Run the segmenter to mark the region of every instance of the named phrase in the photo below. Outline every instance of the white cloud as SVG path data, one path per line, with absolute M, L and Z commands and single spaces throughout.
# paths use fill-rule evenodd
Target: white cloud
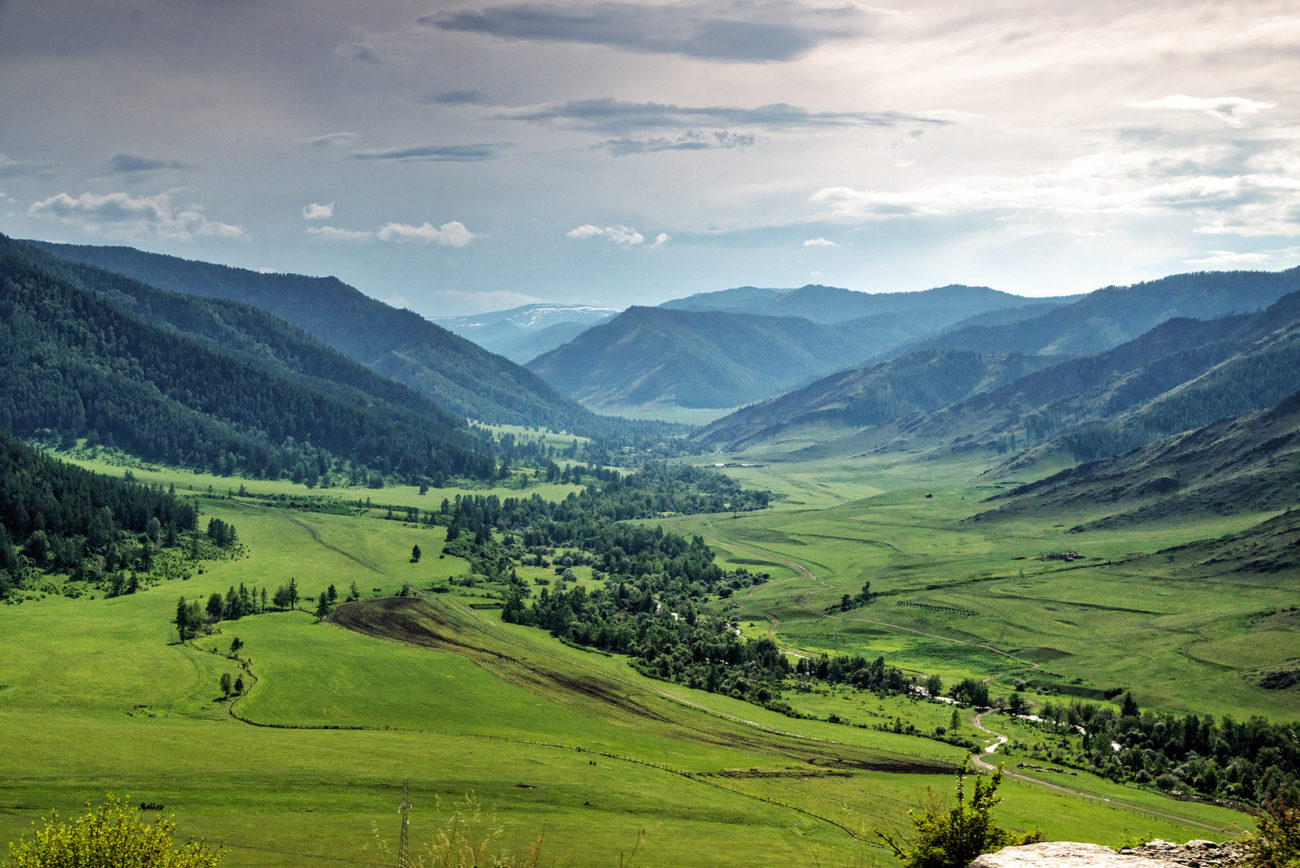
M 634 228 L 626 225 L 607 226 L 603 228 L 590 224 L 583 224 L 566 233 L 566 237 L 577 239 L 583 239 L 595 237 L 602 237 L 618 245 L 625 246 L 637 246 L 643 244 L 646 240 L 644 235 Z M 669 240 L 669 236 L 665 233 L 659 233 L 651 246 L 661 246 Z
M 822 237 L 810 239 L 804 241 L 802 247 L 829 247 L 836 248 L 841 246 L 837 243 Z
M 373 232 L 366 230 L 350 230 L 329 226 L 307 227 L 307 233 L 331 241 L 354 241 L 370 239 L 374 236 Z
M 375 234 L 378 239 L 385 242 L 435 244 L 440 246 L 463 247 L 480 236 L 471 232 L 459 221 L 451 221 L 436 228 L 427 222 L 419 226 L 390 222 L 380 227 Z
M 134 240 L 151 237 L 164 238 L 188 242 L 197 236 L 241 240 L 248 240 L 241 227 L 210 220 L 203 214 L 199 206 L 180 206 L 172 200 L 189 191 L 176 189 L 150 196 L 134 196 L 125 192 L 102 195 L 84 193 L 75 198 L 64 192 L 33 203 L 27 210 L 28 216 L 72 225 L 91 233 L 116 240 Z
M 1247 252 L 1240 252 L 1221 250 L 1207 251 L 1203 257 L 1184 259 L 1185 263 L 1209 269 L 1256 269 L 1285 268 L 1300 264 L 1300 245 L 1288 248 Z
M 507 290 L 469 291 L 449 289 L 435 291 L 430 294 L 432 301 L 424 306 L 432 316 L 454 316 L 504 310 L 528 304 L 539 303 L 542 299 L 528 294 Z
M 302 212 L 303 219 L 313 220 L 328 219 L 332 217 L 334 211 L 335 203 L 321 204 L 313 202 L 303 207 Z
M 1127 103 L 1125 107 L 1134 108 L 1167 109 L 1203 112 L 1232 127 L 1241 128 L 1246 124 L 1242 116 L 1255 114 L 1276 107 L 1276 103 L 1258 101 L 1240 97 L 1197 98 L 1180 93 L 1149 101 Z

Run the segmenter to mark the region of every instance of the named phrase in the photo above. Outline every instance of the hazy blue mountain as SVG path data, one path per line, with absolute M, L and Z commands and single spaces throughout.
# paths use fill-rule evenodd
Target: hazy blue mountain
M 978 314 L 1036 304 L 1052 304 L 1050 300 L 1024 298 L 984 287 L 953 285 L 916 292 L 867 293 L 819 285 L 808 285 L 797 289 L 762 289 L 749 287 L 699 294 L 663 303 L 660 307 L 668 309 L 702 311 L 718 311 L 773 316 L 799 317 L 823 324 L 839 324 L 887 314 L 911 314 L 927 318 L 932 332 Z
M 427 396 L 458 415 L 490 422 L 545 425 L 560 430 L 585 430 L 597 423 L 592 414 L 522 367 L 440 327 L 410 311 L 393 309 L 334 278 L 262 273 L 145 252 L 126 247 L 82 246 L 32 242 L 58 256 L 118 272 L 159 288 L 185 294 L 245 302 L 280 317 L 356 361 Z
M 506 310 L 465 316 L 432 318 L 434 322 L 490 351 L 522 364 L 573 339 L 590 327 L 606 321 L 619 313 L 618 309 L 587 305 L 559 304 L 531 304 Z
M 1300 287 L 1300 268 L 1279 272 L 1205 272 L 1177 275 L 1126 287 L 1109 287 L 1086 294 L 1071 303 L 1030 318 L 1002 324 L 975 323 L 899 347 L 897 353 L 920 349 L 964 349 L 982 353 L 999 352 L 1044 353 L 1050 355 L 1081 356 L 1099 353 L 1121 344 L 1176 316 L 1204 319 L 1259 310 Z
M 530 362 L 528 367 L 591 408 L 601 409 L 659 405 L 692 408 L 725 408 L 757 400 L 872 355 L 877 344 L 871 331 L 858 328 L 818 325 L 805 319 L 632 307 L 608 323 L 594 327 L 567 344 Z

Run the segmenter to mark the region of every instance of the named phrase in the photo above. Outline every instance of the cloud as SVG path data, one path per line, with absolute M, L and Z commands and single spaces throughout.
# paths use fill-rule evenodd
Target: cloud
M 55 164 L 50 162 L 21 160 L 14 160 L 0 152 L 0 177 L 27 176 L 38 176 L 47 177 L 51 175 Z
M 132 240 L 151 237 L 165 238 L 187 242 L 196 237 L 210 237 L 237 240 L 248 240 L 245 232 L 237 226 L 209 220 L 198 206 L 185 207 L 175 203 L 172 199 L 188 191 L 177 189 L 150 196 L 133 196 L 127 192 L 102 195 L 84 193 L 75 198 L 65 193 L 60 193 L 32 204 L 27 211 L 28 216 L 65 223 L 94 234 L 121 240 Z
M 1053 170 L 1017 176 L 975 175 L 961 181 L 903 190 L 859 189 L 845 186 L 825 187 L 812 194 L 810 202 L 825 209 L 815 218 L 845 223 L 866 223 L 898 218 L 977 216 L 987 224 L 1060 224 L 1076 235 L 1095 227 L 1087 225 L 1089 219 L 1142 218 L 1179 218 L 1190 222 L 1196 234 L 1228 234 L 1251 237 L 1297 235 L 1300 225 L 1300 161 L 1281 142 L 1272 150 L 1255 151 L 1249 144 L 1243 146 L 1252 155 L 1239 160 L 1230 152 L 1216 155 L 1201 148 L 1143 150 L 1107 149 L 1083 156 Z
M 366 240 L 374 238 L 374 232 L 366 230 L 350 230 L 329 226 L 307 227 L 307 233 L 329 241 L 340 241 L 344 242 Z
M 1300 263 L 1300 245 L 1287 248 L 1246 252 L 1218 250 L 1207 251 L 1203 257 L 1182 260 L 1187 264 L 1215 270 L 1247 268 L 1252 269 L 1289 267 Z
M 387 149 L 359 151 L 351 155 L 351 159 L 366 160 L 408 162 L 472 162 L 496 159 L 514 145 L 509 142 L 496 142 L 465 145 L 432 145 Z
M 313 202 L 303 207 L 302 212 L 303 219 L 313 220 L 330 219 L 333 215 L 335 203 L 321 204 Z
M 520 3 L 426 15 L 418 21 L 446 31 L 475 33 L 515 40 L 546 42 L 575 42 L 645 53 L 673 54 L 698 59 L 728 62 L 787 62 L 803 56 L 824 43 L 857 36 L 866 31 L 873 17 L 854 4 L 817 8 L 789 0 L 697 0 L 693 2 L 654 4 L 591 2 L 567 5 L 556 4 Z
M 451 90 L 437 93 L 422 101 L 438 105 L 481 105 L 486 104 L 486 100 L 481 92 L 474 90 Z
M 443 289 L 428 293 L 433 303 L 421 305 L 434 316 L 447 316 L 464 315 L 494 311 L 506 310 L 528 304 L 539 303 L 544 299 L 510 290 L 497 290 L 471 291 L 451 289 Z
M 378 239 L 385 242 L 434 244 L 459 248 L 467 245 L 480 236 L 471 232 L 459 221 L 450 221 L 437 228 L 426 222 L 419 226 L 390 222 L 380 227 L 375 234 Z
M 305 140 L 305 144 L 318 148 L 339 147 L 345 147 L 350 146 L 360 138 L 359 134 L 348 132 L 340 131 Z
M 715 127 L 758 127 L 772 129 L 811 127 L 850 127 L 857 126 L 890 127 L 907 124 L 946 125 L 953 123 L 950 113 L 935 112 L 927 115 L 890 111 L 858 112 L 830 112 L 814 111 L 785 103 L 775 103 L 752 108 L 728 106 L 688 106 L 648 102 L 631 102 L 608 98 L 596 98 L 507 109 L 497 116 L 504 119 L 538 123 L 552 123 L 563 127 L 615 133 L 649 129 Z
M 593 224 L 583 224 L 566 233 L 566 237 L 576 239 L 603 238 L 619 246 L 633 247 L 645 244 L 646 240 L 645 236 L 635 228 L 625 225 L 619 225 L 600 227 Z M 654 240 L 648 247 L 663 247 L 670 239 L 670 235 L 662 232 L 657 234 Z
M 757 138 L 752 134 L 740 134 L 718 131 L 708 134 L 695 131 L 689 131 L 677 137 L 655 137 L 647 139 L 610 139 L 599 143 L 593 148 L 607 150 L 615 156 L 635 155 L 674 150 L 699 150 L 726 149 L 752 146 Z
M 108 172 L 116 174 L 127 174 L 169 169 L 193 169 L 198 168 L 191 164 L 173 160 L 147 158 L 142 156 L 125 153 L 119 153 L 110 159 L 108 165 Z
M 802 246 L 806 248 L 813 247 L 826 247 L 837 248 L 841 246 L 837 243 L 822 237 L 810 239 L 803 241 Z
M 1238 97 L 1199 98 L 1182 94 L 1178 94 L 1151 101 L 1126 103 L 1126 107 L 1137 108 L 1166 109 L 1203 112 L 1234 128 L 1242 128 L 1245 124 L 1244 116 L 1255 114 L 1276 107 L 1276 103 L 1259 101 Z

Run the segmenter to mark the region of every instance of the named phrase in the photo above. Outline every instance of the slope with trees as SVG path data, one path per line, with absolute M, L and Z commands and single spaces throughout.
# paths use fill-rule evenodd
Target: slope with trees
M 79 261 L 123 274 L 156 287 L 179 293 L 238 301 L 253 305 L 287 321 L 350 358 L 430 398 L 460 416 L 489 422 L 547 426 L 556 430 L 589 431 L 597 424 L 592 414 L 525 369 L 454 334 L 408 310 L 398 310 L 369 297 L 334 277 L 320 278 L 288 274 L 268 274 L 140 251 L 131 248 L 67 245 L 33 241 L 38 246 L 62 258 Z
M 460 424 L 427 406 L 421 411 L 380 401 L 357 387 L 283 372 L 282 366 L 261 364 L 215 349 L 212 339 L 198 339 L 142 319 L 45 271 L 9 243 L 0 254 L 0 319 L 8 333 L 0 349 L 0 426 L 24 437 L 55 436 L 68 443 L 79 438 L 123 449 L 139 457 L 228 473 L 238 470 L 252 475 L 314 480 L 329 472 L 396 474 L 404 477 L 491 476 L 497 467 L 491 447 Z

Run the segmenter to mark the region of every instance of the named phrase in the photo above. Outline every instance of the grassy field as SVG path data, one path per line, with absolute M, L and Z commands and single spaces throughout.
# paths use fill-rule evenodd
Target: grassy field
M 254 497 L 203 497 L 202 512 L 235 525 L 245 553 L 181 580 L 115 599 L 49 597 L 0 608 L 0 722 L 11 735 L 0 749 L 0 841 L 13 839 L 53 807 L 66 814 L 110 791 L 175 811 L 181 831 L 227 844 L 229 865 L 392 865 L 380 842 L 395 846 L 403 781 L 409 782 L 413 842 L 430 841 L 472 793 L 480 834 L 500 833 L 496 846 L 522 853 L 541 834 L 543 864 L 894 865 L 874 831 L 901 828 L 928 788 L 946 794 L 963 751 L 947 743 L 875 729 L 905 720 L 925 732 L 950 724 L 950 705 L 829 690 L 784 697 L 816 719 L 795 719 L 731 699 L 641 677 L 621 658 L 571 648 L 534 629 L 505 625 L 471 588 L 428 594 L 388 609 L 375 604 L 409 584 L 419 592 L 467 572 L 467 563 L 440 553 L 444 531 L 382 518 L 383 508 L 342 516 L 282 508 Z M 676 518 L 664 524 L 708 536 L 725 561 L 771 572 L 773 580 L 732 601 L 746 633 L 773 636 L 791 648 L 886 655 L 890 662 L 951 678 L 1033 674 L 1091 684 L 1129 683 L 1143 703 L 1178 705 L 1206 688 L 1225 691 L 1216 709 L 1245 699 L 1270 712 L 1237 673 L 1259 663 L 1248 614 L 1281 594 L 1272 588 L 1231 589 L 1222 628 L 1202 612 L 1225 588 L 1181 588 L 1128 553 L 1155 550 L 1187 529 L 1154 529 L 1088 544 L 1053 527 L 959 525 L 995 484 L 976 480 L 973 465 L 905 465 L 867 467 L 836 464 L 746 468 L 736 475 L 784 495 L 775 509 L 754 515 Z M 1219 808 L 1178 802 L 1079 773 L 1068 784 L 1087 798 L 1009 779 L 1000 816 L 1010 827 L 1042 829 L 1048 837 L 1113 843 L 1142 834 L 1180 840 L 1236 834 L 1248 818 Z M 273 590 L 292 577 L 306 602 L 333 584 L 343 596 L 355 583 L 363 599 L 350 630 L 299 611 L 249 616 L 189 645 L 177 644 L 172 620 L 178 596 L 201 599 L 241 583 Z M 330 495 L 285 483 L 214 479 L 162 468 L 133 468 L 137 478 L 204 493 Z M 453 492 L 389 488 L 333 492 L 346 500 L 431 508 Z M 219 676 L 244 672 L 225 652 L 240 637 L 249 690 L 233 704 L 219 696 Z M 827 617 L 823 610 L 867 581 L 882 596 L 869 607 Z M 1068 564 L 1034 559 L 1065 544 L 1099 560 Z M 1151 656 L 1150 674 L 1126 671 L 1134 647 Z M 1266 619 L 1261 629 L 1285 643 L 1289 632 Z M 1012 735 L 1030 746 L 1033 730 Z

